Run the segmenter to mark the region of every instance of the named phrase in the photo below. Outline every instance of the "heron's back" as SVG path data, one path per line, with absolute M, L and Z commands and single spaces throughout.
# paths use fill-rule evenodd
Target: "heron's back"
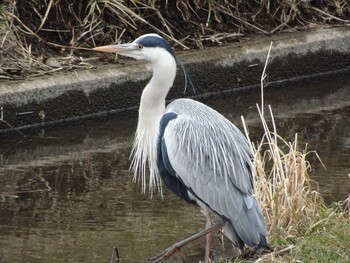
M 227 221 L 226 232 L 230 239 L 240 245 L 244 242 L 250 246 L 257 246 L 266 234 L 265 223 L 260 209 L 256 201 L 252 196 L 253 187 L 251 174 L 254 169 L 251 158 L 251 151 L 248 143 L 242 132 L 221 114 L 202 103 L 189 99 L 178 99 L 169 104 L 165 116 L 171 114 L 172 118 L 161 129 L 162 153 L 172 176 L 177 178 L 188 192 L 190 196 L 194 196 L 198 204 L 207 207 Z

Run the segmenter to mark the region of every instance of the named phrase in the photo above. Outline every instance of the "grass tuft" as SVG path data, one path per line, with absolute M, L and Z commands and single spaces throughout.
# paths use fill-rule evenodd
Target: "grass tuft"
M 308 172 L 312 169 L 308 159 L 309 154 L 314 154 L 322 162 L 316 152 L 307 150 L 307 144 L 301 148 L 296 132 L 293 141 L 287 141 L 277 132 L 272 109 L 268 105 L 269 116 L 264 115 L 263 106 L 257 105 L 258 112 L 264 132 L 260 141 L 256 143 L 250 140 L 248 129 L 242 116 L 243 126 L 254 156 L 256 171 L 253 176 L 255 188 L 255 196 L 261 206 L 267 225 L 269 233 L 268 237 L 270 244 L 274 247 L 274 251 L 262 256 L 255 262 L 349 262 L 350 232 L 350 195 L 345 201 L 334 204 L 333 207 L 327 207 L 319 192 L 317 183 L 310 179 Z M 261 105 L 264 105 L 263 91 L 264 87 L 265 71 L 272 46 L 271 42 L 261 80 Z M 233 262 L 246 262 L 238 259 Z
M 256 173 L 254 177 L 255 195 L 262 208 L 266 220 L 270 235 L 270 240 L 273 244 L 280 245 L 287 244 L 289 239 L 299 235 L 325 208 L 324 201 L 317 189 L 317 184 L 309 178 L 308 172 L 311 168 L 307 158 L 308 154 L 318 154 L 313 151 L 308 151 L 306 144 L 300 151 L 299 147 L 298 136 L 296 133 L 293 142 L 285 141 L 277 132 L 271 107 L 269 106 L 270 120 L 270 128 L 266 119 L 258 107 L 259 114 L 264 131 L 261 141 L 257 143 L 250 141 L 246 125 L 245 127 L 246 135 L 250 142 L 252 150 L 254 154 L 254 161 L 256 169 Z

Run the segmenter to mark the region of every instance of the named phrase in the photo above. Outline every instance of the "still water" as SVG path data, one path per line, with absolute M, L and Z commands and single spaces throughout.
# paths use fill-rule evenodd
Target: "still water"
M 143 262 L 148 258 L 155 255 L 173 243 L 203 228 L 204 220 L 197 207 L 186 204 L 165 190 L 164 200 L 156 194 L 151 200 L 149 195 L 140 195 L 140 186 L 132 183 L 132 176 L 128 170 L 130 162 L 129 157 L 134 132 L 136 128 L 137 112 L 124 112 L 106 117 L 87 120 L 67 126 L 24 132 L 29 136 L 25 138 L 19 135 L 0 138 L 0 262 L 43 262 L 47 263 L 70 262 L 109 262 L 113 245 L 117 247 L 122 262 Z M 333 76 L 316 82 L 289 85 L 267 89 L 265 95 L 265 105 L 271 104 L 276 120 L 278 133 L 287 139 L 293 139 L 294 133 L 298 133 L 301 144 L 308 142 L 308 149 L 317 151 L 327 169 L 325 170 L 315 156 L 311 154 L 310 159 L 312 167 L 311 175 L 319 184 L 322 195 L 329 202 L 344 199 L 350 190 L 350 164 L 350 78 L 345 76 Z M 218 110 L 241 127 L 240 115 L 244 116 L 249 126 L 251 137 L 258 141 L 262 134 L 255 105 L 260 99 L 260 95 L 244 94 L 239 96 L 229 93 L 200 99 Z M 183 251 L 191 263 L 201 259 L 204 252 L 203 240 L 191 245 Z

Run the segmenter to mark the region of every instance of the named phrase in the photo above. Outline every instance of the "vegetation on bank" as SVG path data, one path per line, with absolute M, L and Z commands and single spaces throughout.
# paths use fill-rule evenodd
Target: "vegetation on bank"
M 298 236 L 294 236 L 288 237 L 287 244 L 280 246 L 275 245 L 273 251 L 262 255 L 255 256 L 254 259 L 250 258 L 238 257 L 237 259 L 229 261 L 227 260 L 219 260 L 215 263 L 237 263 L 260 262 L 266 263 L 303 262 L 314 262 L 323 263 L 334 262 L 341 263 L 350 262 L 350 222 L 349 217 L 346 217 L 339 206 L 334 205 L 332 208 L 328 208 L 313 221 L 311 225 L 305 226 Z
M 350 262 L 350 223 L 349 218 L 343 217 L 340 211 L 333 211 L 329 214 L 325 213 L 324 219 L 314 223 L 304 235 L 295 240 L 296 244 L 294 251 L 292 251 L 292 257 L 295 262 L 297 260 L 305 262 Z
M 254 194 L 260 205 L 265 218 L 268 230 L 268 239 L 271 246 L 271 251 L 263 251 L 253 256 L 248 253 L 248 261 L 243 254 L 231 262 L 251 262 L 253 257 L 255 262 L 348 262 L 350 249 L 350 241 L 349 237 L 350 231 L 350 193 L 345 201 L 334 204 L 330 207 L 326 205 L 318 190 L 318 185 L 310 178 L 308 173 L 311 169 L 311 165 L 308 160 L 308 155 L 315 155 L 322 162 L 316 152 L 307 150 L 307 144 L 302 148 L 299 142 L 297 133 L 295 133 L 294 140 L 287 141 L 278 132 L 276 126 L 272 109 L 270 105 L 264 107 L 264 94 L 265 80 L 267 76 L 265 72 L 268 64 L 272 43 L 271 43 L 261 78 L 261 101 L 257 108 L 261 124 L 264 132 L 260 141 L 256 143 L 250 139 L 249 130 L 242 116 L 243 127 L 254 155 L 256 171 L 253 175 L 255 189 Z M 227 262 L 227 260 L 219 261 L 217 263 Z
M 278 0 L 274 1 L 268 0 L 231 1 L 191 0 L 158 1 L 150 0 L 137 1 L 107 0 L 92 0 L 78 1 L 30 0 L 26 1 L 4 0 L 0 5 L 1 65 L 0 78 L 7 79 L 20 78 L 59 70 L 91 67 L 92 54 L 89 49 L 97 45 L 118 42 L 128 42 L 141 34 L 149 32 L 156 32 L 170 40 L 175 48 L 184 49 L 200 48 L 210 45 L 219 45 L 226 42 L 239 41 L 240 38 L 255 34 L 268 34 L 313 28 L 320 25 L 339 25 L 348 23 L 350 16 L 350 2 L 345 0 L 326 0 L 314 1 Z
M 269 51 L 261 79 L 261 105 L 256 105 L 264 132 L 260 142 L 251 141 L 248 129 L 242 116 L 244 129 L 252 149 L 256 171 L 253 178 L 255 187 L 255 195 L 262 209 L 268 229 L 268 237 L 272 250 L 264 254 L 257 255 L 256 262 L 349 262 L 350 256 L 350 192 L 347 200 L 328 206 L 326 205 L 318 190 L 317 183 L 311 180 L 308 173 L 311 169 L 311 165 L 308 160 L 308 155 L 314 154 L 321 161 L 315 151 L 308 151 L 307 146 L 301 147 L 296 133 L 293 141 L 287 141 L 277 132 L 272 109 L 270 105 L 264 110 L 264 91 L 265 72 L 270 52 Z M 247 262 L 239 256 L 234 262 Z M 250 255 L 248 263 L 252 260 Z
M 274 123 L 272 112 L 271 116 L 266 118 L 260 115 L 265 132 L 260 143 L 251 143 L 255 156 L 255 162 L 257 169 L 257 174 L 255 178 L 256 195 L 261 205 L 269 230 L 269 240 L 273 250 L 263 255 L 258 255 L 254 262 L 350 262 L 350 193 L 347 200 L 327 206 L 318 191 L 317 183 L 310 179 L 308 172 L 311 168 L 310 164 L 307 160 L 308 155 L 317 155 L 317 152 L 309 152 L 306 145 L 301 151 L 296 134 L 294 141 L 288 142 L 278 135 Z M 239 257 L 234 262 L 251 262 L 253 259 L 246 260 Z M 265 119 L 269 119 L 268 124 Z

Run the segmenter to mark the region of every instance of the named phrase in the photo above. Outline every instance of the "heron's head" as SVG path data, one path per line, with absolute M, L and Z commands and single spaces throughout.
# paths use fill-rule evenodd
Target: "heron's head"
M 107 52 L 115 53 L 129 57 L 139 60 L 145 60 L 153 62 L 165 56 L 169 56 L 169 53 L 175 60 L 177 60 L 174 52 L 169 44 L 165 39 L 160 36 L 156 34 L 147 34 L 141 36 L 135 40 L 131 43 L 125 44 L 111 45 L 96 47 L 92 49 L 96 51 Z
M 110 45 L 97 47 L 93 48 L 93 50 L 97 51 L 115 53 L 129 57 L 139 60 L 145 60 L 149 61 L 153 63 L 163 60 L 165 58 L 173 58 L 175 63 L 181 66 L 184 74 L 185 82 L 185 89 L 186 91 L 188 81 L 192 87 L 194 92 L 194 86 L 185 67 L 181 62 L 176 56 L 169 43 L 163 38 L 156 34 L 152 33 L 143 35 L 138 38 L 131 43 L 125 44 Z

